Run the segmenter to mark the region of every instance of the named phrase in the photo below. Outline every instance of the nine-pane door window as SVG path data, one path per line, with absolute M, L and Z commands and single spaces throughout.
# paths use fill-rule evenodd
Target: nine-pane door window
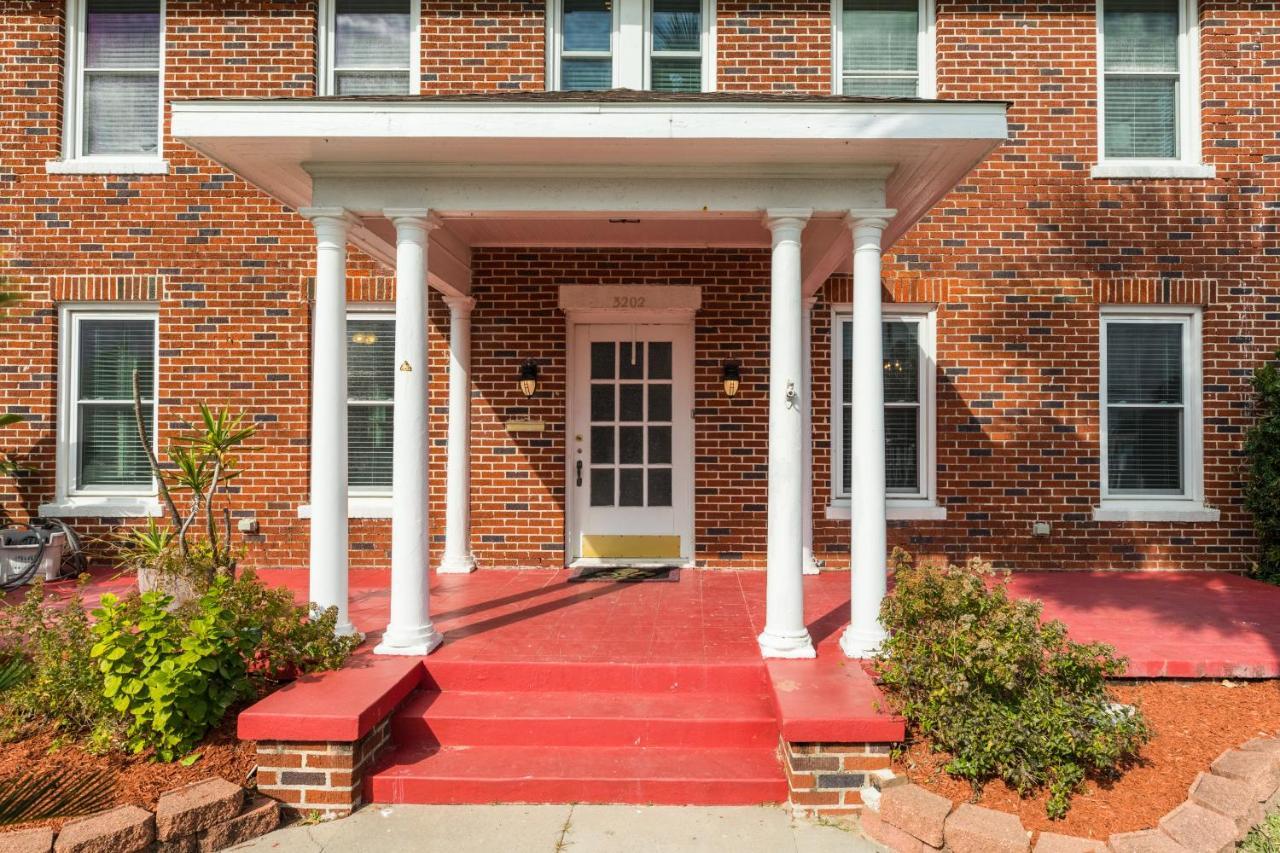
M 923 56 L 922 46 L 927 36 L 927 0 L 843 0 L 837 27 L 837 53 L 840 63 L 841 91 L 844 95 L 914 97 L 927 95 L 921 84 Z
M 348 450 L 349 490 L 356 494 L 385 495 L 391 492 L 393 463 L 394 384 L 395 377 L 394 344 L 395 321 L 392 317 L 373 314 L 351 314 L 347 323 L 348 375 Z
M 1103 108 L 1104 157 L 1121 159 L 1173 159 L 1181 156 L 1179 135 L 1181 90 L 1184 85 L 1181 41 L 1183 0 L 1102 0 Z
M 79 65 L 81 75 L 78 88 L 80 134 L 72 156 L 147 156 L 158 154 L 161 75 L 162 8 L 160 0 L 84 0 Z
M 416 91 L 413 80 L 415 64 L 418 0 L 330 0 L 332 19 L 328 27 L 330 67 L 327 71 L 329 93 L 339 95 L 404 95 Z

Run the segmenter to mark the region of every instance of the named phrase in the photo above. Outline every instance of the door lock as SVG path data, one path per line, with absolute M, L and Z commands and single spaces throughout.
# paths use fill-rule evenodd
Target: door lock
M 581 459 L 576 462 L 576 487 L 582 487 L 582 477 L 583 463 Z

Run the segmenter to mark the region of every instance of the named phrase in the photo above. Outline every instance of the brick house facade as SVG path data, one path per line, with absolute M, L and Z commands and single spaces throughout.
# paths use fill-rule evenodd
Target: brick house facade
M 936 502 L 943 512 L 889 521 L 889 539 L 922 554 L 981 555 L 1013 568 L 1243 570 L 1255 550 L 1249 520 L 1240 503 L 1241 438 L 1250 416 L 1249 373 L 1280 344 L 1280 243 L 1276 241 L 1280 67 L 1280 3 L 1199 1 L 1200 148 L 1213 177 L 1109 178 L 1090 175 L 1098 156 L 1098 28 L 1095 3 L 965 3 L 937 0 L 934 16 L 938 99 L 1008 101 L 1009 138 L 889 249 L 884 260 L 886 304 L 934 305 Z M 162 118 L 163 174 L 69 174 L 47 164 L 63 160 L 65 0 L 0 0 L 0 246 L 8 284 L 26 297 L 5 326 L 0 405 L 29 419 L 4 437 L 24 472 L 0 485 L 3 508 L 21 518 L 57 501 L 60 313 L 81 303 L 155 306 L 158 356 L 157 422 L 161 440 L 182 431 L 201 401 L 245 411 L 259 426 L 262 448 L 234 489 L 235 515 L 259 522 L 248 539 L 253 563 L 306 567 L 310 431 L 312 307 L 316 258 L 312 226 L 292 209 L 169 135 L 170 110 Z M 471 256 L 472 328 L 471 538 L 479 567 L 562 566 L 565 554 L 567 348 L 557 290 L 566 284 L 700 286 L 694 365 L 694 520 L 697 563 L 714 568 L 764 568 L 766 551 L 770 252 L 768 248 L 476 247 Z M 1177 520 L 1107 520 L 1101 515 L 1100 306 L 1183 306 L 1198 312 L 1203 397 L 1203 513 Z M 163 80 L 164 99 L 305 98 L 318 94 L 319 11 L 315 2 L 165 0 Z M 546 88 L 546 8 L 543 3 L 422 1 L 417 65 L 422 94 L 499 93 Z M 829 2 L 714 3 L 715 86 L 726 93 L 830 95 L 833 87 L 832 7 Z M 848 510 L 833 509 L 833 311 L 852 301 L 847 264 L 819 289 L 811 320 L 814 552 L 831 569 L 849 563 Z M 432 565 L 443 548 L 450 311 L 435 291 L 430 304 L 429 462 Z M 379 261 L 353 248 L 348 261 L 347 300 L 364 308 L 390 308 L 395 276 Z M 385 567 L 391 552 L 387 519 L 351 519 L 350 565 Z M 515 378 L 526 358 L 540 364 L 539 392 L 525 400 Z M 722 361 L 741 361 L 742 391 L 731 400 L 722 393 Z M 82 530 L 103 535 L 121 519 L 64 512 Z M 512 420 L 543 421 L 552 428 L 540 433 L 511 432 Z

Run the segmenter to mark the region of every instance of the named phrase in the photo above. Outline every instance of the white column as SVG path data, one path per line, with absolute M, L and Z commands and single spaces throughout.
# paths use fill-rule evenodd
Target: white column
M 427 243 L 429 230 L 434 227 L 427 210 L 396 210 L 384 211 L 395 227 L 397 239 L 395 332 L 395 360 L 397 367 L 394 383 L 392 549 L 390 603 L 390 620 L 375 654 L 426 656 L 443 641 L 431 621 L 429 608 L 428 445 L 428 324 Z
M 882 332 L 881 238 L 892 211 L 855 212 L 847 219 L 853 234 L 853 299 L 852 340 L 851 479 L 851 623 L 839 641 L 846 655 L 855 659 L 873 656 L 886 636 L 878 617 L 887 586 L 887 554 Z
M 323 608 L 338 608 L 337 634 L 351 634 L 355 630 L 348 617 L 348 472 L 346 316 L 346 244 L 350 219 L 342 208 L 309 208 L 298 211 L 312 222 L 317 241 L 312 358 L 312 393 L 310 482 L 311 501 L 309 599 Z
M 437 570 L 441 573 L 466 573 L 474 571 L 476 566 L 471 547 L 470 524 L 470 320 L 475 301 L 468 297 L 449 296 L 444 299 L 450 310 L 450 352 L 445 549 L 441 564 Z
M 810 403 L 804 395 L 801 251 L 801 234 L 812 211 L 806 210 L 770 210 L 766 213 L 765 224 L 772 233 L 772 254 L 770 318 L 770 357 L 767 580 L 765 629 L 758 639 L 763 656 L 775 658 L 812 658 L 816 654 L 804 619 L 802 573 L 803 525 L 803 447 L 806 409 Z
M 812 412 L 814 403 L 812 393 L 812 311 L 818 299 L 817 294 L 803 299 L 803 384 L 802 395 L 804 400 L 803 453 L 803 479 L 802 488 L 803 502 L 802 567 L 804 575 L 819 574 L 819 566 L 814 554 L 813 475 Z

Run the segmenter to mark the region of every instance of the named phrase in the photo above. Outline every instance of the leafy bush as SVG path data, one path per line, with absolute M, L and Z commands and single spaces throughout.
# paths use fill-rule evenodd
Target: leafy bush
M 160 759 L 170 761 L 191 750 L 233 705 L 254 693 L 246 663 L 257 646 L 260 634 L 236 631 L 235 619 L 222 602 L 230 579 L 218 578 L 197 603 L 194 614 L 178 614 L 169 609 L 171 598 L 153 591 L 121 601 L 111 595 L 104 596 L 100 608 L 94 611 L 93 632 L 99 640 L 89 652 L 102 676 L 102 694 L 117 712 L 129 716 L 127 746 L 136 753 L 152 747 Z
M 1138 711 L 1114 703 L 1104 679 L 1122 675 L 1126 665 L 1108 645 L 1071 643 L 1061 622 L 1041 622 L 1041 604 L 1010 599 L 1004 583 L 991 583 L 991 567 L 975 560 L 962 567 L 916 564 L 901 550 L 894 554 L 895 586 L 882 605 L 881 618 L 889 636 L 877 661 L 886 691 L 915 732 L 927 739 L 933 749 L 950 754 L 947 772 L 970 781 L 978 791 L 985 782 L 998 777 L 1024 796 L 1047 785 L 1050 793 L 1047 810 L 1050 817 L 1062 817 L 1085 778 L 1115 776 L 1151 736 Z
M 1254 371 L 1252 382 L 1256 395 L 1257 420 L 1247 433 L 1244 448 L 1249 461 L 1249 474 L 1244 493 L 1245 506 L 1253 516 L 1260 547 L 1259 560 L 1254 572 L 1257 576 L 1272 583 L 1280 584 L 1280 367 L 1275 363 L 1268 363 Z M 1280 350 L 1275 357 L 1280 363 Z

